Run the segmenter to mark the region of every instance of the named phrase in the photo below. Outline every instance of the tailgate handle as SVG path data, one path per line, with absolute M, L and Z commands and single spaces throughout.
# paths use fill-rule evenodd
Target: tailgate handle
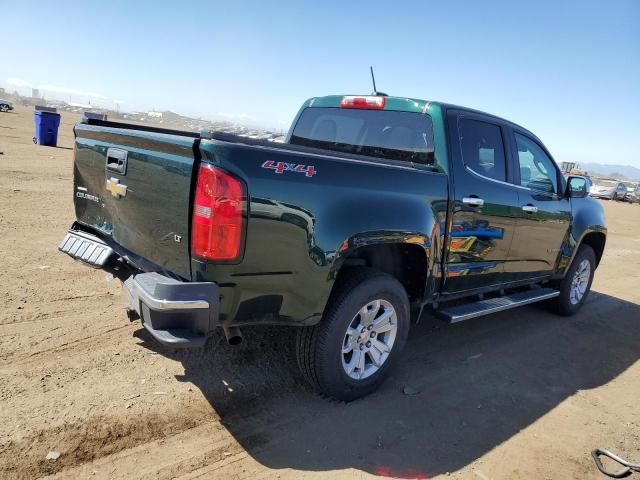
M 128 152 L 124 150 L 117 148 L 110 148 L 107 150 L 106 161 L 106 169 L 111 172 L 118 173 L 122 175 L 126 175 L 127 162 L 127 158 Z

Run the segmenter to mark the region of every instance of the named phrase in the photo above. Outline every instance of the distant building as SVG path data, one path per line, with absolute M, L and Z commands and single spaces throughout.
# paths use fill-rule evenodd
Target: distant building
M 40 98 L 40 96 L 39 89 L 33 88 L 32 91 L 32 98 Z
M 148 117 L 155 118 L 163 118 L 163 113 L 161 112 L 154 111 L 151 111 L 147 112 Z
M 71 107 L 83 109 L 90 109 L 93 107 L 89 104 L 84 104 L 72 102 L 68 102 L 67 105 Z

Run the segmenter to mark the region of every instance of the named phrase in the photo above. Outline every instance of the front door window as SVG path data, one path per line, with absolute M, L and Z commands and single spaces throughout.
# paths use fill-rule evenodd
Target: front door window
M 558 181 L 556 168 L 553 162 L 540 146 L 536 142 L 521 134 L 515 133 L 516 145 L 517 145 L 520 176 L 520 185 L 534 190 L 549 193 L 558 193 Z

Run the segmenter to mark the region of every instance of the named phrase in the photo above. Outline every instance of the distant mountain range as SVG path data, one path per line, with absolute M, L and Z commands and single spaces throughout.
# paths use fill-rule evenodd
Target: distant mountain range
M 604 176 L 617 177 L 623 176 L 628 179 L 640 180 L 640 169 L 636 167 L 628 165 L 614 165 L 595 163 L 588 163 L 578 162 L 578 167 L 585 170 L 590 174 L 596 174 Z

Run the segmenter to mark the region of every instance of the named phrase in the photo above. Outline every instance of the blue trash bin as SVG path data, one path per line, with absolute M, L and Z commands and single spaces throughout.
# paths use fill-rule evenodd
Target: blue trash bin
M 60 122 L 60 114 L 43 111 L 34 111 L 35 132 L 34 143 L 41 145 L 52 146 L 57 146 L 58 129 Z

